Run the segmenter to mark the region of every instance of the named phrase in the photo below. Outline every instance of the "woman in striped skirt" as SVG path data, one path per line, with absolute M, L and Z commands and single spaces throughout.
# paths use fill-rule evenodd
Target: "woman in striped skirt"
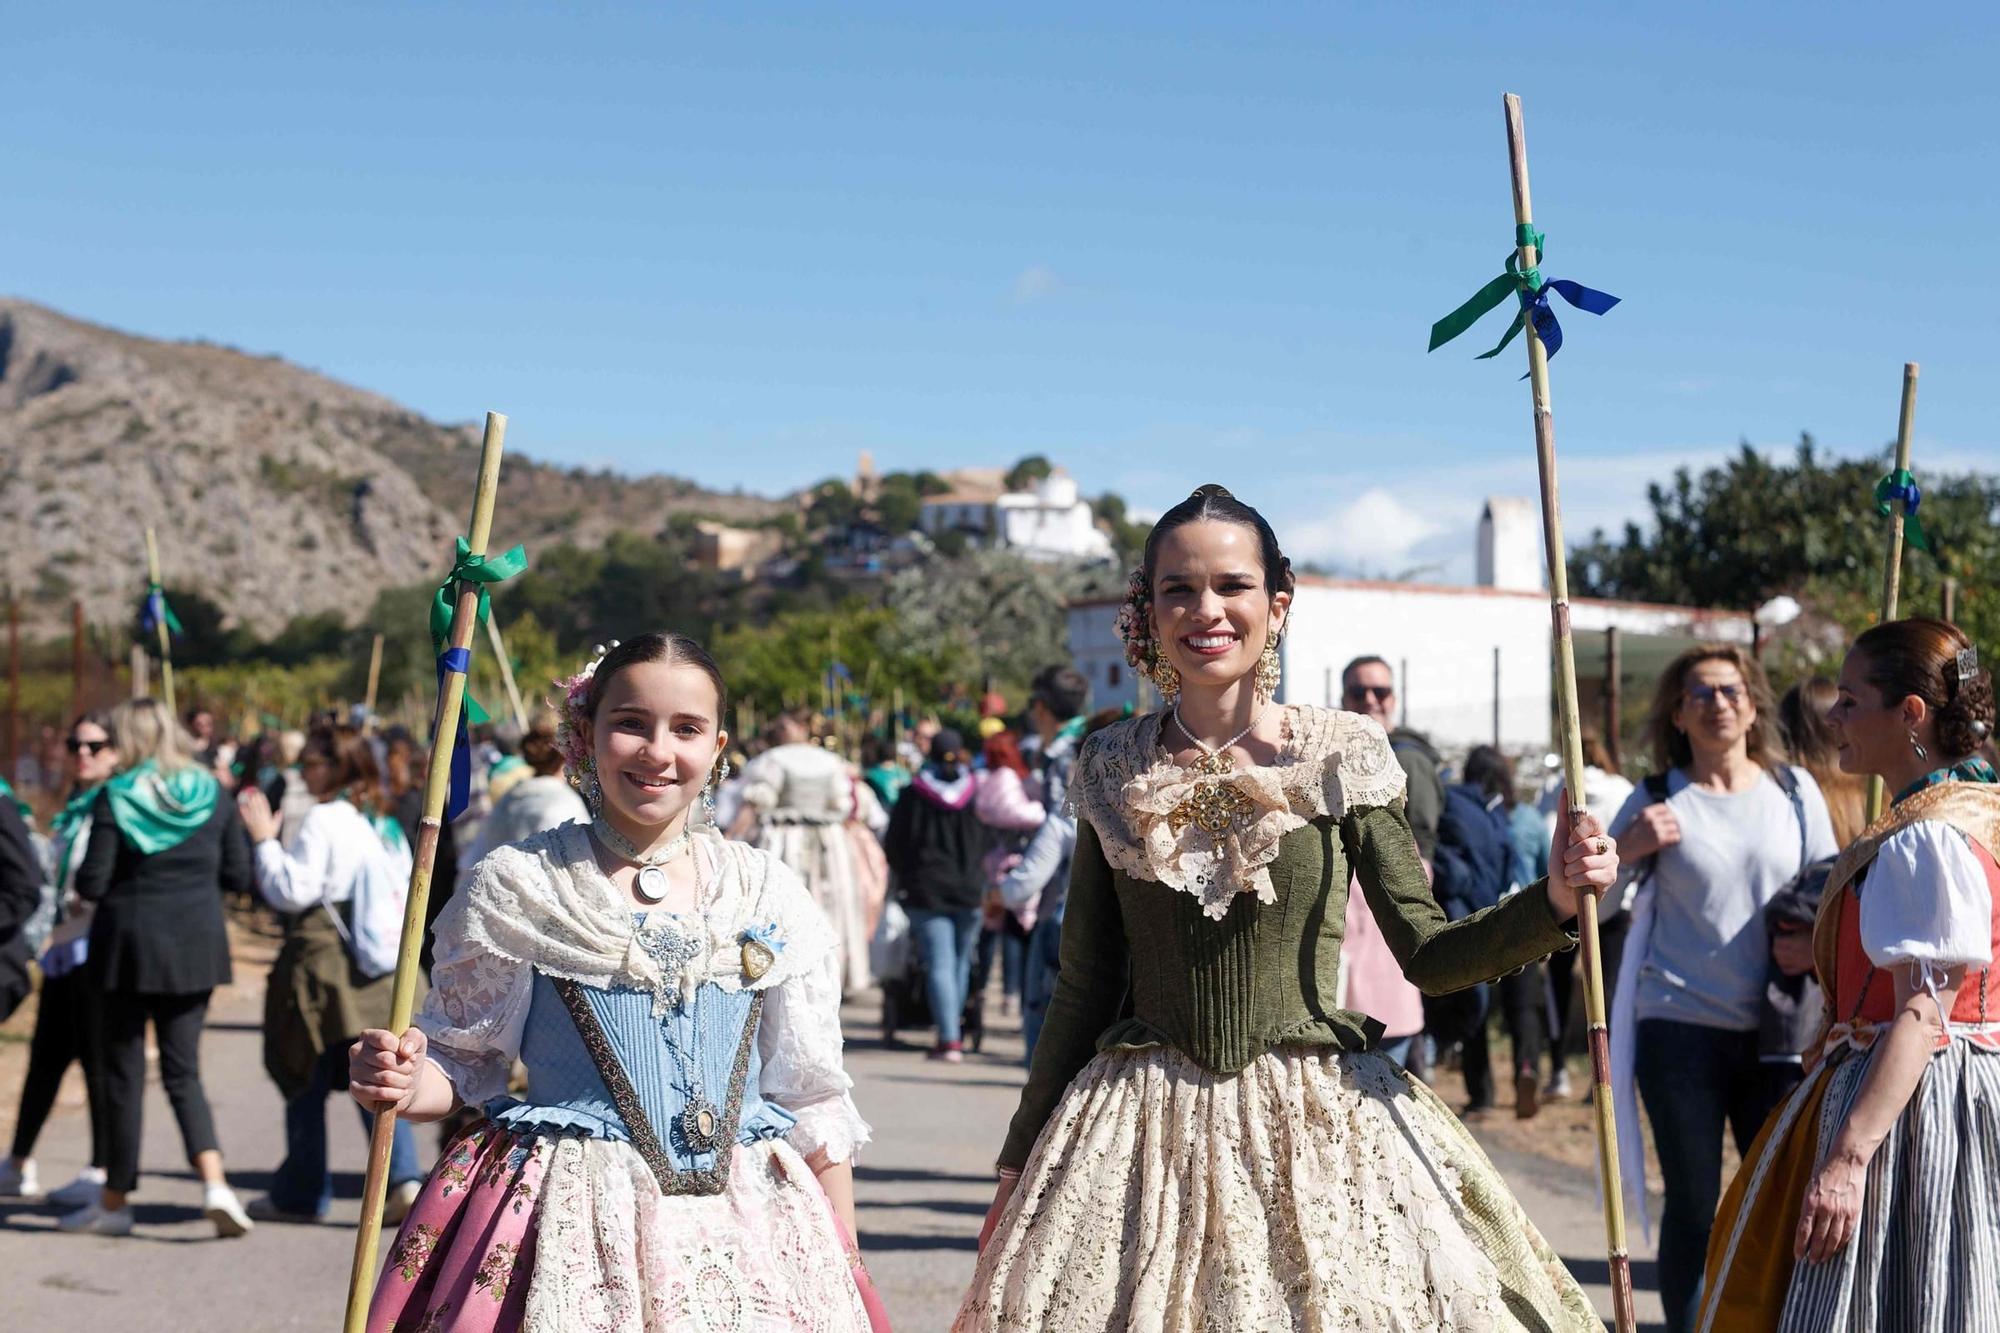
M 2000 792 L 1993 768 L 1976 754 L 1993 734 L 1993 685 L 1966 636 L 1950 623 L 1928 618 L 1889 622 L 1861 635 L 1846 659 L 1831 717 L 1844 770 L 1881 777 L 1895 804 L 1841 855 L 1827 883 L 1813 946 L 1830 1022 L 1813 1073 L 1771 1117 L 1724 1199 L 1712 1236 L 1699 1329 L 1719 1332 L 2000 1333 L 2000 1175 L 1991 1156 L 2000 1139 L 2000 985 L 1992 966 L 2000 933 Z

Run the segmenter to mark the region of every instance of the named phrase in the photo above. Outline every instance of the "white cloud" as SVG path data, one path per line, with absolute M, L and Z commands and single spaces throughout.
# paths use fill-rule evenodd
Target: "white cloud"
M 1369 488 L 1331 511 L 1315 517 L 1301 517 L 1276 525 L 1289 554 L 1296 560 L 1320 561 L 1347 567 L 1367 566 L 1372 569 L 1408 564 L 1419 545 L 1440 532 L 1440 523 L 1380 486 Z
M 1041 264 L 1036 264 L 1023 269 L 1015 278 L 1012 285 L 1012 298 L 1015 304 L 1030 304 L 1054 296 L 1063 290 L 1064 285 L 1060 277 L 1053 269 Z

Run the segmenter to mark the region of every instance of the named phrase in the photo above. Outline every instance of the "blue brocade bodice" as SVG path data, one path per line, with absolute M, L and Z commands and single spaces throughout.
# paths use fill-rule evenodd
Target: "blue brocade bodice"
M 681 1134 L 680 1117 L 689 1099 L 688 1074 L 712 1106 L 725 1106 L 731 1074 L 755 997 L 749 990 L 726 990 L 710 981 L 701 985 L 694 997 L 656 1018 L 651 991 L 584 986 L 581 990 L 605 1032 L 661 1142 L 680 1170 L 706 1170 L 718 1165 L 716 1152 L 693 1152 Z M 629 1142 L 633 1139 L 553 983 L 537 971 L 519 1052 L 529 1077 L 526 1098 L 500 1097 L 486 1104 L 486 1114 L 509 1129 L 584 1136 Z M 785 1135 L 797 1118 L 760 1095 L 761 1058 L 752 1032 L 735 1143 L 746 1144 Z

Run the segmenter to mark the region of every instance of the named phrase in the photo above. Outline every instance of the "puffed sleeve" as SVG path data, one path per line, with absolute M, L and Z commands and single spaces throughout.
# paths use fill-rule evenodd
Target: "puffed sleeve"
M 1962 833 L 1944 822 L 1926 820 L 1911 825 L 1886 838 L 1865 876 L 1860 894 L 1859 928 L 1863 949 L 1873 963 L 1886 969 L 1908 966 L 1911 984 L 1933 994 L 1948 969 L 1959 965 L 1986 967 L 1992 960 L 1992 898 L 1984 869 Z
M 798 1118 L 787 1137 L 792 1147 L 806 1158 L 820 1152 L 828 1162 L 848 1161 L 871 1136 L 851 1097 L 852 1081 L 844 1070 L 840 1021 L 840 978 L 838 954 L 829 948 L 819 960 L 768 989 L 758 1039 L 762 1065 L 761 1086 L 764 1096 Z
M 438 918 L 434 930 L 435 947 L 429 995 L 415 1021 L 428 1037 L 429 1057 L 449 1079 L 460 1101 L 475 1107 L 505 1093 L 520 1046 L 533 991 L 533 966 L 468 944 L 465 931 L 467 898 L 456 894 Z
M 785 772 L 782 760 L 777 757 L 774 751 L 768 751 L 750 761 L 744 768 L 742 777 L 741 798 L 743 804 L 763 814 L 776 807 L 784 786 Z

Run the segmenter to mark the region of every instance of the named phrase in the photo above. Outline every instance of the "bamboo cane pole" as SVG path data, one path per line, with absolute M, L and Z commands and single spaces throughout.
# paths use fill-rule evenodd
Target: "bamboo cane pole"
M 155 610 L 156 628 L 159 644 L 162 696 L 169 714 L 177 715 L 170 646 L 170 632 L 166 623 L 164 597 L 162 593 L 161 604 Z M 159 585 L 163 582 L 154 528 L 148 525 L 145 534 L 151 585 Z
M 427 903 L 450 783 L 452 754 L 466 686 L 465 673 L 449 670 L 443 676 L 433 724 L 426 778 L 424 810 L 410 879 L 388 1029 L 400 1035 L 411 1025 Z M 388 1164 L 396 1115 L 384 1110 L 375 1116 L 346 1309 L 345 1333 L 364 1333 L 375 1277 Z M 501 413 L 487 413 L 479 473 L 467 539 L 471 554 L 484 555 L 488 544 L 507 420 Z M 475 628 L 479 584 L 462 581 L 457 588 L 450 648 L 469 651 Z
M 490 610 L 486 623 L 489 640 L 493 650 L 504 690 L 508 698 L 512 714 L 516 723 L 525 734 L 528 723 L 528 718 L 497 621 L 497 613 Z
M 372 724 L 378 701 L 380 678 L 384 652 L 385 636 L 378 632 L 373 638 L 364 699 L 364 711 Z
M 1897 619 L 1900 590 L 1901 565 L 1904 545 L 1905 514 L 1901 503 L 1890 504 L 1890 529 L 1885 560 L 1879 624 Z M 1904 365 L 1894 470 L 1899 472 L 1908 470 L 1911 456 L 1914 416 L 1919 368 L 1917 363 L 1911 362 Z M 1881 814 L 1885 799 L 1884 781 L 1878 774 L 1870 777 L 1867 812 L 1870 824 Z
M 85 624 L 83 607 L 80 599 L 73 599 L 71 609 L 72 637 L 71 654 L 72 678 L 71 717 L 79 716 L 84 710 L 86 701 L 85 668 Z
M 1555 646 L 1559 744 L 1566 797 L 1572 821 L 1583 813 L 1584 767 L 1547 357 L 1531 318 L 1523 323 L 1528 357 Z M 1597 898 L 1587 892 L 1579 896 L 1579 928 L 1597 1136 L 1614 1318 L 1618 1333 L 1633 1333 L 1636 1322 L 1614 1117 Z M 1503 98 L 1517 227 L 1532 223 L 1530 187 L 1520 98 L 1508 93 Z M 1523 272 L 1535 266 L 1539 257 L 1534 245 L 1519 246 L 1519 264 Z

